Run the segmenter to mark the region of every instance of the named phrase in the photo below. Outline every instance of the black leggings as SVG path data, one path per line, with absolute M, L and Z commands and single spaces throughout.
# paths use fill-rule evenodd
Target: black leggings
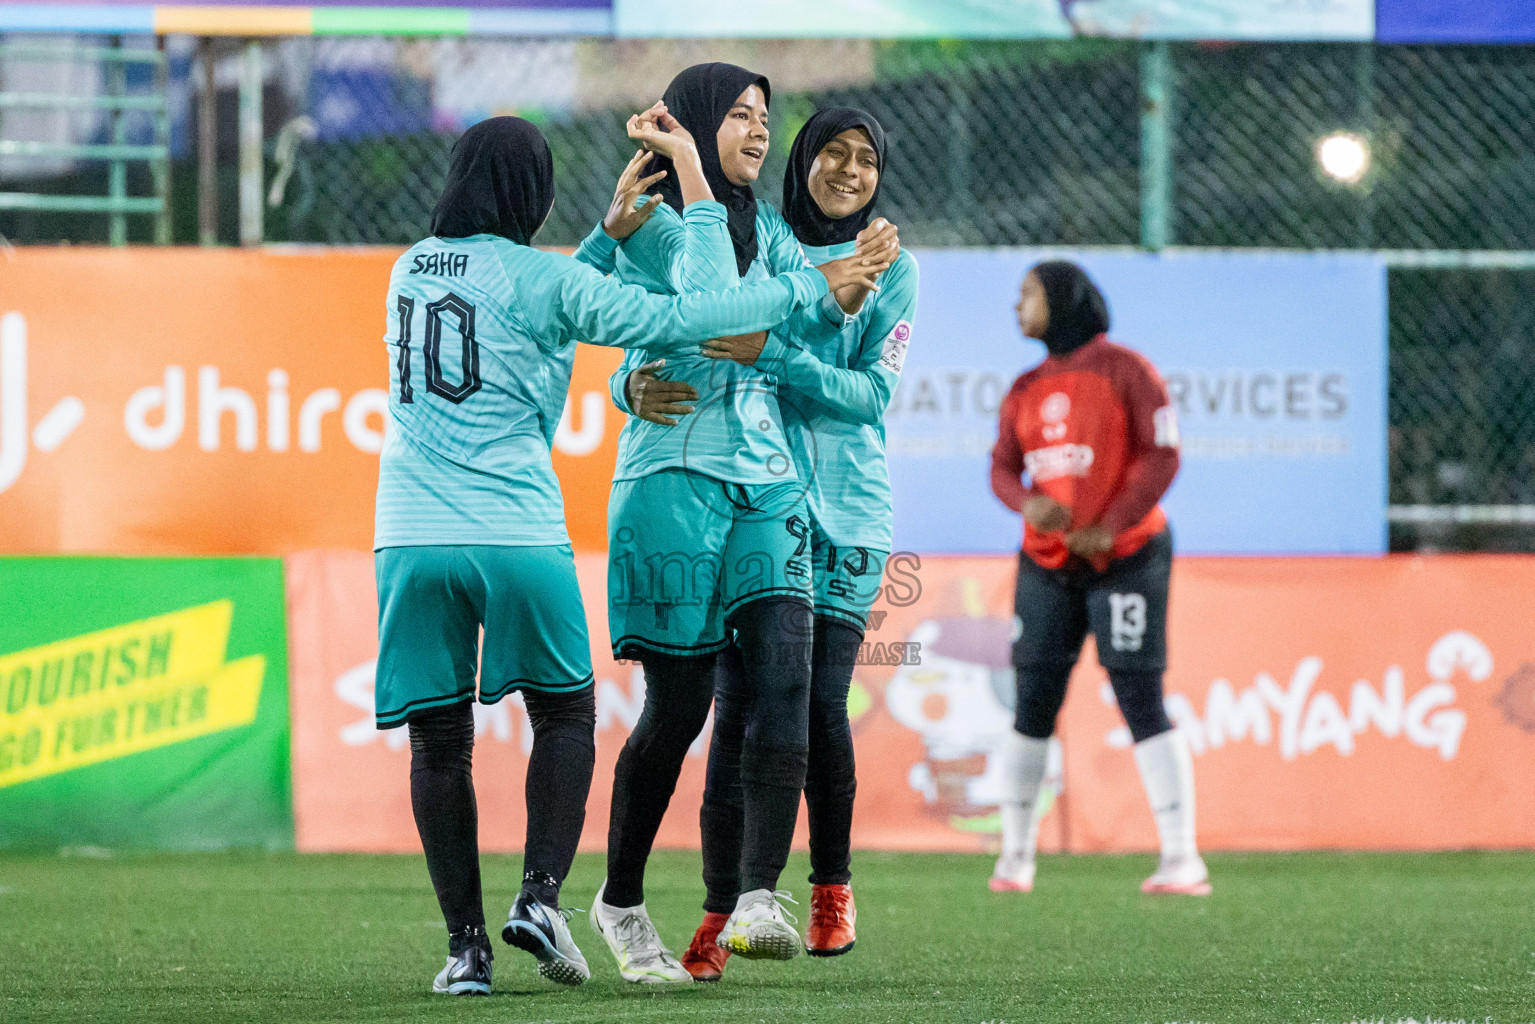
M 786 862 L 808 761 L 808 712 L 810 681 L 809 603 L 797 599 L 765 598 L 740 607 L 729 622 L 744 657 L 745 691 L 752 695 L 741 745 L 739 776 L 743 784 L 740 833 L 745 837 L 741 868 L 745 888 L 773 888 Z M 615 776 L 608 846 L 608 877 L 603 899 L 609 906 L 628 907 L 642 903 L 644 869 L 657 832 L 676 785 L 687 750 L 703 729 L 714 694 L 716 655 L 684 658 L 647 653 L 642 655 L 647 689 L 642 714 L 619 756 Z
M 484 922 L 477 838 L 477 810 L 472 775 L 474 724 L 470 701 L 417 713 L 410 718 L 412 808 L 436 894 L 449 930 L 451 951 L 455 954 L 471 942 L 483 940 Z M 595 700 L 592 686 L 572 693 L 551 694 L 524 690 L 524 700 L 535 739 L 526 774 L 525 795 L 528 816 L 524 858 L 524 879 L 543 902 L 557 906 L 559 888 L 568 873 L 581 835 L 594 761 Z
M 1163 670 L 1166 664 L 1166 628 L 1173 550 L 1171 531 L 1164 529 L 1129 556 L 1112 560 L 1103 572 L 1084 566 L 1045 570 L 1026 553 L 1020 553 L 1014 608 L 1020 630 L 1011 654 L 1016 673 L 1015 731 L 1040 740 L 1052 735 L 1069 679 L 1088 632 L 1095 634 L 1099 661 L 1107 669 L 1120 709 L 1137 743 L 1171 729 L 1162 703 Z
M 808 770 L 804 788 L 808 814 L 813 884 L 846 884 L 850 879 L 850 832 L 856 785 L 854 750 L 847 712 L 847 698 L 862 632 L 838 620 L 817 616 L 814 621 L 808 740 Z M 715 696 L 715 716 L 703 802 L 700 813 L 704 878 L 707 889 L 704 910 L 713 913 L 730 913 L 742 888 L 743 792 L 741 782 L 741 753 L 752 704 L 742 656 L 734 645 L 723 654 L 718 667 Z
M 715 654 L 685 658 L 643 651 L 640 658 L 647 683 L 642 714 L 618 755 L 612 794 L 607 852 L 607 877 L 602 899 L 610 906 L 633 907 L 644 901 L 643 882 L 645 868 L 656 834 L 678 780 L 685 755 L 705 724 L 712 700 Z
M 1073 664 L 1016 667 L 1016 699 L 1014 729 L 1023 735 L 1046 740 L 1053 734 L 1058 714 L 1064 700 Z M 1172 729 L 1163 704 L 1163 674 L 1159 671 L 1135 672 L 1110 669 L 1109 676 L 1118 704 L 1134 739 L 1138 743 Z

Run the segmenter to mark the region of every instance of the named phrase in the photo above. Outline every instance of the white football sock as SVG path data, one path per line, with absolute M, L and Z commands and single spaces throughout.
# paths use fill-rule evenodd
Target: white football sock
M 1002 853 L 1003 858 L 1019 856 L 1030 863 L 1035 859 L 1038 827 L 1036 808 L 1047 768 L 1049 740 L 1032 738 L 1010 730 L 1003 746 L 1004 795 L 1001 810 L 1003 844 Z
M 1192 757 L 1187 741 L 1179 729 L 1175 728 L 1134 745 L 1134 755 L 1154 817 L 1161 847 L 1161 857 L 1164 864 L 1184 861 L 1198 856 L 1195 835 L 1195 802 Z

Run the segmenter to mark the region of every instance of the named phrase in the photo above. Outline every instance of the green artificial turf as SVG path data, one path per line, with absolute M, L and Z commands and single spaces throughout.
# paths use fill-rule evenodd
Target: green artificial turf
M 574 933 L 595 969 L 592 981 L 579 990 L 557 989 L 535 978 L 530 957 L 497 943 L 494 994 L 485 1000 L 431 996 L 430 978 L 441 967 L 447 941 L 420 857 L 225 854 L 92 857 L 0 857 L 0 1021 L 495 1021 L 920 1022 L 1429 1021 L 1535 1022 L 1535 855 L 1525 853 L 1220 855 L 1210 857 L 1215 894 L 1207 899 L 1142 896 L 1137 883 L 1152 865 L 1147 857 L 1043 857 L 1035 894 L 993 895 L 985 889 L 989 858 L 862 853 L 855 860 L 859 942 L 851 955 L 778 964 L 731 961 L 723 983 L 657 991 L 622 983 L 604 946 L 578 914 Z M 701 891 L 696 853 L 657 853 L 647 888 L 648 904 L 666 940 L 680 953 L 698 920 Z M 495 934 L 515 893 L 519 858 L 487 857 L 485 912 Z M 567 903 L 584 907 L 601 880 L 602 859 L 583 855 L 566 888 Z M 785 880 L 798 896 L 808 896 L 803 856 L 795 856 Z

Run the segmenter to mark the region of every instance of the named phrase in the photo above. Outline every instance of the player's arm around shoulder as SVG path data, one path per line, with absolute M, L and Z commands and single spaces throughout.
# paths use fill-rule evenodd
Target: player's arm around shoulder
M 664 347 L 668 344 L 642 328 L 664 312 L 656 307 L 666 301 L 637 285 L 625 284 L 568 255 L 497 240 L 495 244 L 507 281 L 509 315 L 543 350 L 552 352 L 578 342 L 610 347 L 635 347 L 642 338 Z
M 820 299 L 829 288 L 828 278 L 812 269 L 723 294 L 693 293 L 676 296 L 654 295 L 638 285 L 624 284 L 560 254 L 527 250 L 509 259 L 509 277 L 520 278 L 518 300 L 528 321 L 556 346 L 576 341 L 609 347 L 643 348 L 651 355 L 697 353 L 698 343 L 707 338 L 760 330 L 776 325 L 798 309 Z M 542 262 L 541 272 L 531 281 L 529 271 Z
M 691 203 L 681 215 L 664 203 L 657 207 L 647 221 L 620 244 L 624 257 L 647 277 L 671 294 L 701 291 L 718 291 L 735 286 L 734 257 L 728 232 L 725 208 L 715 200 Z

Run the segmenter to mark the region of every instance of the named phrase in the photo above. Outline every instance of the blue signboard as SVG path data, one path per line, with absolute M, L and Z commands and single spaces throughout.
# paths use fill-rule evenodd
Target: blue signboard
M 1074 258 L 1088 270 L 1109 300 L 1115 340 L 1141 351 L 1161 370 L 1179 415 L 1183 446 L 1183 468 L 1164 502 L 1179 550 L 1186 554 L 1368 554 L 1384 552 L 1386 537 L 1386 277 L 1383 262 L 1365 254 L 1085 254 L 1014 250 L 916 250 L 922 273 L 917 320 L 901 383 L 887 417 L 888 450 L 895 506 L 895 544 L 900 549 L 939 553 L 1016 551 L 1021 538 L 1020 521 L 989 492 L 989 456 L 1001 401 L 1016 376 L 1043 358 L 1043 346 L 1020 336 L 1013 309 L 1019 283 L 1028 266 L 1045 257 Z
M 1535 4 L 1528 0 L 1475 0 L 1453 3 L 1442 0 L 1377 0 L 1376 22 L 1377 40 L 1384 43 L 1535 43 Z

